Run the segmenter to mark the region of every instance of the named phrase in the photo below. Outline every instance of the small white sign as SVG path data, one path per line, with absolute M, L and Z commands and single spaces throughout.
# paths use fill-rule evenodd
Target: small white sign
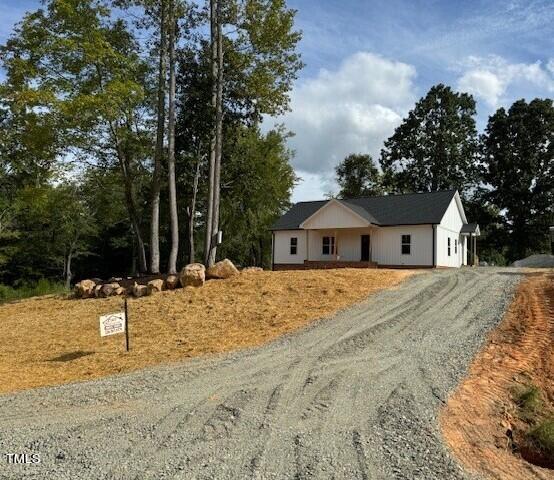
M 125 312 L 118 312 L 101 316 L 100 317 L 100 336 L 107 336 L 111 335 L 125 332 Z

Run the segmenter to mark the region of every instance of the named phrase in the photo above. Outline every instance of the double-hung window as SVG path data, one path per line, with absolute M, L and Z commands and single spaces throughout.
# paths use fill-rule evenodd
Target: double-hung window
M 297 237 L 291 237 L 290 240 L 290 254 L 292 255 L 296 255 L 297 253 Z
M 447 252 L 448 256 L 451 256 L 451 239 L 449 236 L 447 239 Z
M 325 255 L 334 255 L 335 253 L 335 237 L 331 236 L 325 236 L 323 237 L 322 248 L 322 254 Z
M 410 255 L 411 253 L 411 236 L 410 234 L 406 234 L 401 236 L 401 251 L 402 255 Z

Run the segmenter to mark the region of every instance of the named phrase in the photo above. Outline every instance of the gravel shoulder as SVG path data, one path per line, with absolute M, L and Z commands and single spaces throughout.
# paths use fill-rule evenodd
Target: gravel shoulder
M 458 384 L 489 331 L 499 323 L 521 277 L 516 269 L 470 268 L 440 271 L 414 276 L 396 289 L 384 291 L 349 309 L 263 347 L 93 381 L 0 396 L 0 453 L 40 453 L 41 464 L 8 465 L 2 455 L 0 478 L 73 479 L 309 479 L 470 479 L 449 455 L 442 442 L 437 416 L 450 391 Z

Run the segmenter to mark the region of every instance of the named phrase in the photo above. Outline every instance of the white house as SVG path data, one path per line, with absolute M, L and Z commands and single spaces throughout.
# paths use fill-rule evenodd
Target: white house
M 380 196 L 339 200 L 335 199 L 297 203 L 273 225 L 272 261 L 274 270 L 312 268 L 360 267 L 459 267 L 463 265 L 476 263 L 476 236 L 480 236 L 479 225 L 467 223 L 460 195 L 456 190 L 425 193 Z

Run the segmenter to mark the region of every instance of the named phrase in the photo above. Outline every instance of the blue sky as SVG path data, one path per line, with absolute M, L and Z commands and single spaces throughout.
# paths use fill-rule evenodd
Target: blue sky
M 296 154 L 293 164 L 303 180 L 296 188 L 293 197 L 295 201 L 320 198 L 325 193 L 336 189 L 333 179 L 333 168 L 345 155 L 355 152 L 371 153 L 377 160 L 382 144 L 417 100 L 433 85 L 441 82 L 474 95 L 478 103 L 478 128 L 483 129 L 489 115 L 499 106 L 508 106 L 518 98 L 554 97 L 554 2 L 550 0 L 481 1 L 395 0 L 362 1 L 352 0 L 289 0 L 289 5 L 297 10 L 297 25 L 303 32 L 300 50 L 306 64 L 291 95 L 292 112 L 279 118 L 265 120 L 268 127 L 276 122 L 283 123 L 297 135 L 289 142 Z M 0 42 L 4 41 L 12 28 L 25 12 L 38 6 L 40 2 L 29 0 L 3 0 L 0 6 Z

